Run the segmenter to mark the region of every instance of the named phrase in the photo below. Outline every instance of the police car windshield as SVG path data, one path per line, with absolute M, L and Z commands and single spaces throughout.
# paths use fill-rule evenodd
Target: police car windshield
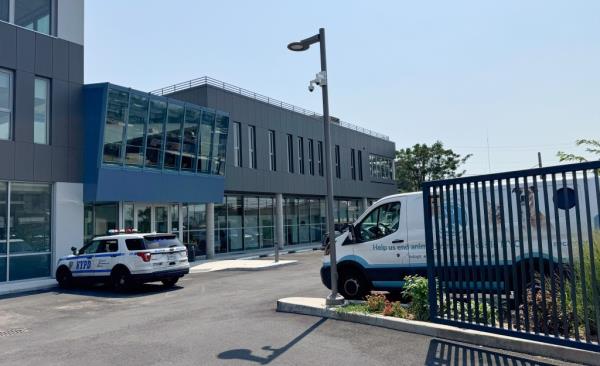
M 176 235 L 148 235 L 144 237 L 144 243 L 146 249 L 155 249 L 170 248 L 175 247 L 182 246 L 181 242 L 178 240 Z

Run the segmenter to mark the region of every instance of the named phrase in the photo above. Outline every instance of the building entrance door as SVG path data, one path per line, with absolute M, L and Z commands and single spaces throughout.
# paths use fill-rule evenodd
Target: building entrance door
M 138 232 L 143 233 L 148 233 L 152 232 L 152 210 L 150 205 L 140 204 L 135 204 L 135 227 Z
M 168 206 L 154 206 L 154 231 L 158 233 L 166 233 L 170 232 L 169 228 L 168 211 Z

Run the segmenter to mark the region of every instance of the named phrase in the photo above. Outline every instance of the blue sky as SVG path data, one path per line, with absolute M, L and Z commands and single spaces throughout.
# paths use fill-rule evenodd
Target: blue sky
M 86 0 L 85 83 L 107 81 L 147 91 L 206 75 L 312 110 L 321 111 L 320 93 L 307 92 L 308 82 L 319 69 L 318 48 L 296 54 L 285 49 L 288 42 L 315 34 L 319 27 L 326 27 L 331 115 L 391 136 L 398 148 L 440 140 L 461 154 L 474 153 L 466 167 L 468 175 L 534 167 L 539 150 L 546 165 L 557 163 L 556 150 L 579 152 L 573 143 L 578 137 L 600 138 L 600 1 L 381 1 L 294 1 Z

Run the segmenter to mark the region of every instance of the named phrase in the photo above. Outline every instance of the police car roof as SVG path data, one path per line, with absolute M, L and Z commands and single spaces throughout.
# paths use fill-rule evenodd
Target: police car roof
M 143 238 L 147 236 L 173 236 L 175 239 L 177 236 L 176 234 L 168 233 L 139 233 L 135 232 L 137 233 L 119 233 L 109 234 L 101 236 L 96 237 L 95 236 L 93 240 L 113 239 L 116 237 L 121 237 L 126 239 L 129 238 Z

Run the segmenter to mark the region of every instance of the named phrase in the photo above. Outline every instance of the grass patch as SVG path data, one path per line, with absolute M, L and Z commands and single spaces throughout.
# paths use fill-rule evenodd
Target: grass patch
M 366 303 L 352 303 L 342 306 L 339 307 L 335 310 L 339 313 L 360 313 L 365 314 L 370 312 Z

